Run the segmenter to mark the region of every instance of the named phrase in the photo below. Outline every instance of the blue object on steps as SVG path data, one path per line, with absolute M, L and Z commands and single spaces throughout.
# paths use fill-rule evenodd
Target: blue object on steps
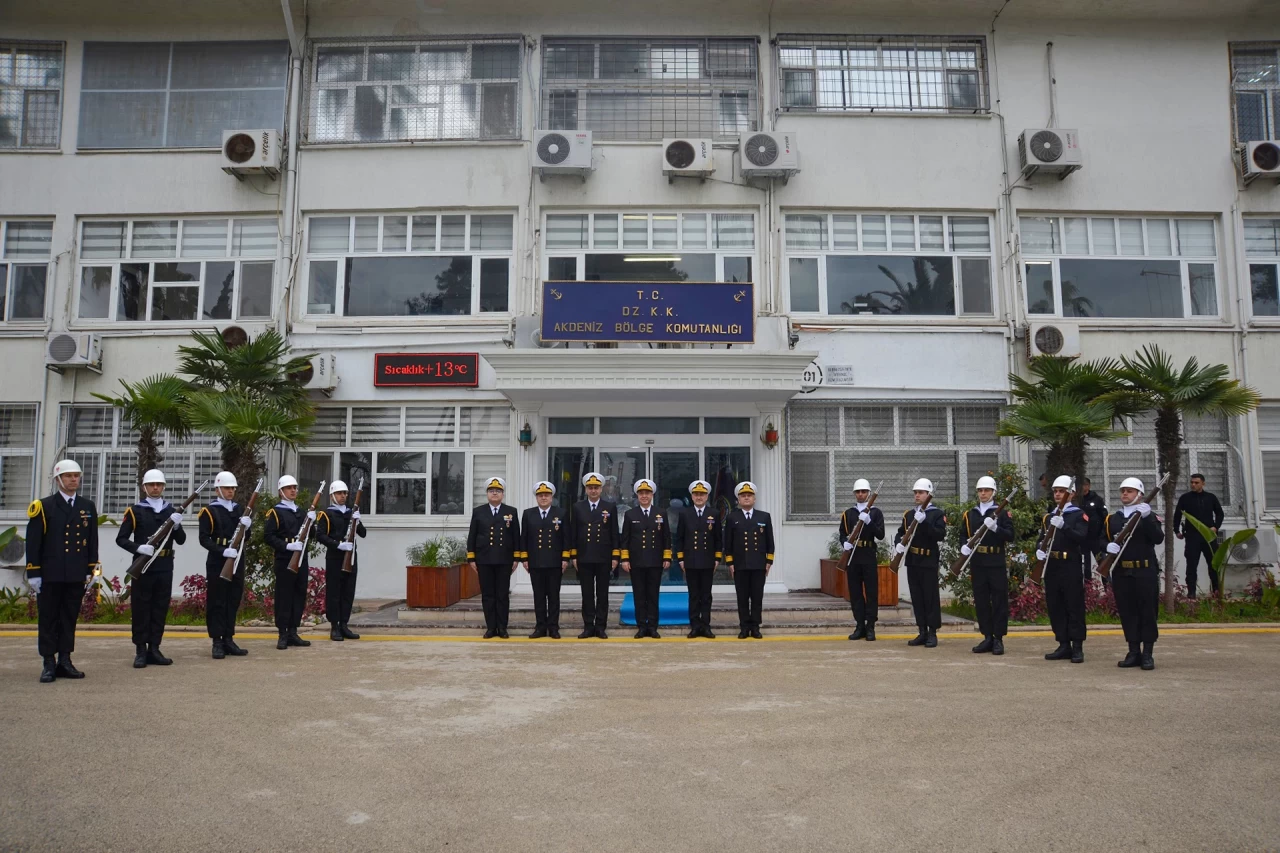
M 688 595 L 686 592 L 659 592 L 659 626 L 689 625 Z M 628 592 L 624 597 L 620 609 L 620 624 L 632 626 L 636 625 L 634 593 Z

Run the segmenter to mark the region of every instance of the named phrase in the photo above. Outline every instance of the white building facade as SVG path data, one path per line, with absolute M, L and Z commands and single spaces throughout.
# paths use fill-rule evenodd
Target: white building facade
M 780 1 L 733 8 L 698 1 L 619 8 L 580 3 L 245 0 L 160 6 L 77 2 L 47 6 L 0 2 L 0 239 L 5 296 L 0 328 L 0 525 L 20 524 L 58 456 L 77 458 L 103 511 L 117 515 L 134 499 L 132 437 L 94 395 L 175 367 L 175 351 L 192 329 L 282 329 L 297 352 L 317 353 L 333 378 L 314 394 L 321 414 L 308 447 L 271 460 L 273 472 L 294 471 L 306 486 L 335 477 L 369 482 L 360 595 L 403 596 L 405 547 L 441 532 L 462 536 L 482 478 L 504 475 L 512 504 L 531 505 L 533 482 L 551 478 L 569 503 L 585 470 L 607 474 L 625 503 L 638 476 L 658 480 L 662 505 L 685 500 L 688 481 L 705 477 L 726 504 L 735 481 L 753 479 L 778 528 L 774 590 L 816 588 L 819 562 L 857 476 L 883 483 L 881 504 L 890 516 L 906 508 L 911 481 L 928 475 L 944 496 L 969 492 L 974 478 L 1008 460 L 1039 473 L 1038 455 L 995 436 L 995 425 L 1035 341 L 1094 357 L 1129 354 L 1148 342 L 1228 368 L 1265 397 L 1258 413 L 1229 422 L 1190 421 L 1185 472 L 1204 471 L 1235 526 L 1275 523 L 1280 510 L 1280 186 L 1274 177 L 1242 178 L 1239 147 L 1280 137 L 1280 14 L 1249 0 L 1146 2 L 1107 12 L 1095 4 L 1013 0 L 998 13 L 973 0 L 901 4 Z M 541 323 L 554 282 L 734 283 L 754 304 L 750 343 L 678 343 L 598 332 L 591 342 L 555 343 Z M 1093 448 L 1090 475 L 1110 500 L 1124 475 L 1155 476 L 1154 429 L 1140 421 L 1129 439 Z M 222 171 L 222 131 L 274 129 L 282 139 L 279 174 L 230 176 Z M 1066 176 L 1022 174 L 1020 134 L 1039 128 L 1075 131 L 1083 167 Z M 531 152 L 542 129 L 593 133 L 590 173 L 539 176 Z M 784 178 L 745 178 L 739 138 L 762 131 L 788 135 L 800 152 L 799 172 Z M 217 446 L 199 438 L 165 447 L 173 493 L 218 470 Z M 50 339 L 64 333 L 101 339 L 102 371 L 43 369 Z M 714 171 L 703 177 L 665 176 L 663 139 L 710 139 Z M 437 384 L 407 384 L 374 366 L 393 353 L 412 358 Z M 195 573 L 204 557 L 189 545 L 178 567 Z M 104 546 L 108 571 L 123 571 L 124 552 Z M 699 323 L 722 320 L 710 302 Z

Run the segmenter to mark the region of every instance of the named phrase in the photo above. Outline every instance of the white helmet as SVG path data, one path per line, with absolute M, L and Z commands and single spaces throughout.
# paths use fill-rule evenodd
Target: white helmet
M 853 485 L 853 491 L 870 491 L 871 487 L 869 481 L 863 478 L 858 478 Z
M 934 487 L 933 483 L 928 478 L 921 478 L 916 480 L 912 488 L 913 491 L 925 491 L 932 494 Z
M 59 478 L 65 474 L 73 473 L 78 474 L 82 474 L 82 469 L 80 465 L 74 461 L 69 459 L 64 459 L 55 464 L 53 471 L 53 478 Z
M 163 472 L 158 469 L 151 469 L 144 473 L 142 480 L 143 485 L 155 483 L 165 484 L 166 480 Z
M 983 476 L 978 479 L 975 488 L 976 490 L 987 489 L 995 490 L 997 487 L 995 480 L 990 476 Z
M 1122 489 L 1131 488 L 1136 490 L 1139 492 L 1145 492 L 1144 484 L 1141 480 L 1135 477 L 1128 477 L 1122 481 L 1119 488 Z
M 277 490 L 279 491 L 286 487 L 299 485 L 295 477 L 285 474 L 278 479 Z
M 214 483 L 214 488 L 236 488 L 238 485 L 235 475 L 228 471 L 222 471 L 215 476 Z
M 1074 479 L 1069 475 L 1061 475 L 1054 480 L 1051 487 L 1055 489 L 1060 488 L 1070 490 L 1068 491 L 1074 490 L 1075 486 Z
M 330 495 L 340 492 L 345 492 L 349 491 L 346 483 L 340 480 L 334 480 L 330 485 L 328 490 Z

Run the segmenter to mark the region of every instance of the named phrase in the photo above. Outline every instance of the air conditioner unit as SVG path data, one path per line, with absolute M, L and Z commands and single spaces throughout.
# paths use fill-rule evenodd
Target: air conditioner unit
M 740 138 L 740 170 L 743 177 L 780 178 L 786 179 L 800 171 L 798 143 L 795 133 L 786 132 L 743 134 Z
M 272 129 L 255 129 L 251 130 L 224 130 L 222 135 L 221 158 L 221 167 L 223 171 L 240 179 L 246 174 L 265 174 L 273 178 L 278 176 L 281 159 L 279 133 Z
M 713 141 L 709 139 L 670 138 L 662 140 L 662 170 L 670 181 L 677 176 L 698 177 L 704 179 L 714 172 L 713 153 Z
M 1258 529 L 1254 538 L 1231 549 L 1227 561 L 1228 566 L 1276 566 L 1278 556 L 1277 535 L 1265 521 Z M 1232 536 L 1233 530 L 1223 529 L 1223 536 Z
M 1252 141 L 1240 148 L 1240 170 L 1246 186 L 1259 177 L 1273 178 L 1280 181 L 1280 140 Z
M 65 369 L 84 368 L 100 373 L 102 364 L 102 351 L 101 336 L 97 334 L 57 332 L 50 335 L 46 342 L 45 365 L 47 369 L 60 373 Z
M 291 377 L 308 390 L 330 392 L 338 385 L 338 379 L 335 368 L 335 356 L 331 353 L 321 353 L 311 357 L 310 361 L 307 367 L 295 374 Z
M 1079 325 L 1055 322 L 1051 323 L 1032 324 L 1027 335 L 1028 358 L 1046 356 L 1069 358 L 1081 356 Z
M 531 153 L 531 166 L 542 177 L 548 174 L 580 174 L 584 179 L 592 170 L 592 131 L 535 130 Z
M 1046 129 L 1025 129 L 1019 137 L 1018 144 L 1022 178 L 1029 178 L 1040 172 L 1055 174 L 1061 179 L 1082 167 L 1082 153 L 1078 130 L 1070 129 L 1048 128 Z

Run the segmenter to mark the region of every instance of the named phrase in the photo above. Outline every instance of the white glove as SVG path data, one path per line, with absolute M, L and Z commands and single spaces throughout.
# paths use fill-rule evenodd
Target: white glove
M 914 514 L 914 518 L 917 523 L 923 523 L 926 518 L 926 513 L 921 510 L 916 510 Z
M 304 548 L 304 544 L 300 542 L 291 542 L 286 544 L 286 550 L 294 552 L 301 552 Z
M 858 517 L 861 522 L 865 525 L 871 523 L 871 517 L 868 512 L 864 511 L 860 512 Z
M 235 549 L 228 547 L 221 553 L 224 558 L 237 559 L 240 553 Z
M 906 546 L 901 543 L 896 544 L 894 549 L 895 553 L 900 555 L 906 553 Z
M 147 544 L 142 544 L 137 546 L 137 555 L 142 556 L 152 556 L 155 551 L 154 546 Z
M 308 520 L 314 522 L 316 519 L 316 513 L 313 509 L 307 512 L 306 517 Z
M 170 515 L 169 520 L 176 526 L 181 524 L 183 519 L 183 515 L 180 511 L 176 511 Z
M 850 542 L 846 540 L 844 541 L 842 546 L 842 550 L 846 551 L 850 551 L 854 549 L 854 545 Z
M 1121 546 L 1117 543 L 1111 542 L 1107 544 L 1106 549 L 1108 553 L 1118 555 L 1121 551 Z
M 354 543 L 344 541 L 339 543 L 338 550 L 343 551 L 354 551 Z
M 249 528 L 252 523 L 252 519 L 248 516 L 243 516 L 239 519 L 239 523 L 244 527 Z
M 1044 561 L 1048 559 L 1048 554 L 1041 550 L 1036 550 L 1036 557 L 1038 561 Z
M 1064 525 L 1064 519 L 1059 515 L 1055 515 L 1050 518 L 1050 525 L 1056 528 L 1062 528 Z
M 1148 517 L 1152 511 L 1150 505 L 1144 502 L 1137 505 L 1136 508 L 1140 515 L 1144 518 Z
M 963 556 L 969 556 L 973 553 L 971 548 L 966 544 L 962 545 L 960 551 Z
M 352 521 L 359 521 L 361 518 L 361 514 L 358 508 L 352 511 Z
M 989 517 L 984 519 L 984 524 L 988 530 L 994 531 L 997 527 L 997 520 L 993 517 Z
M 28 579 L 28 583 L 37 596 L 39 595 L 42 587 L 42 577 L 33 577 Z

